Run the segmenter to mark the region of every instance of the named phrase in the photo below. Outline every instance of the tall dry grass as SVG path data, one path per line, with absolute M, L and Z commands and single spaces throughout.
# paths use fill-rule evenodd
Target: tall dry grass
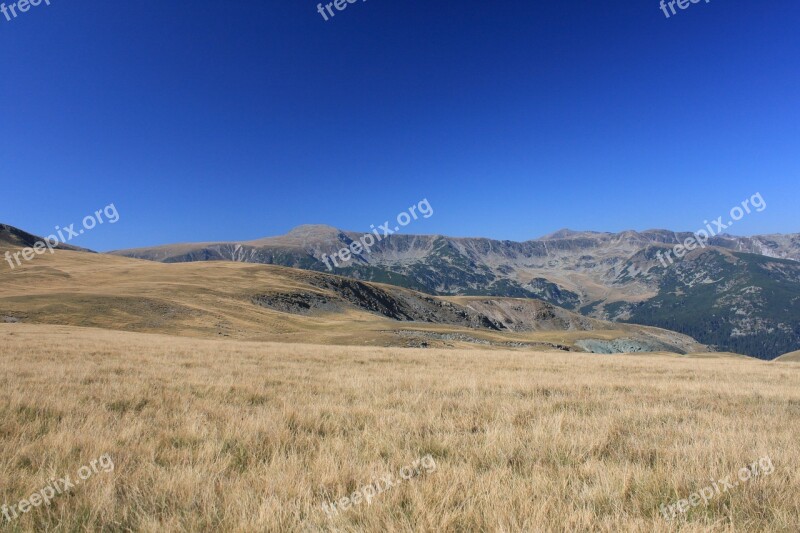
M 200 340 L 98 330 L 13 324 L 0 327 L 0 503 L 12 504 L 107 452 L 117 466 L 113 473 L 97 473 L 75 490 L 2 526 L 4 531 L 594 531 L 800 531 L 800 366 L 726 358 L 701 359 L 660 356 L 607 356 L 549 353 L 352 348 Z M 657 510 L 764 456 L 771 457 L 776 470 L 700 506 L 675 523 L 666 523 Z M 393 472 L 428 453 L 436 460 L 436 472 L 408 481 L 332 519 L 323 512 L 321 503 L 340 499 L 379 476 Z

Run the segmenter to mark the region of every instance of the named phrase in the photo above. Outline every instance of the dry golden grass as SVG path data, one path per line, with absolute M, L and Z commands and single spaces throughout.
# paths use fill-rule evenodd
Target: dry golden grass
M 62 326 L 0 324 L 0 421 L 0 502 L 13 504 L 46 486 L 51 476 L 69 474 L 106 452 L 117 466 L 113 473 L 97 473 L 74 491 L 3 526 L 5 531 L 548 531 L 800 531 L 800 377 L 797 366 L 726 357 L 606 356 L 554 353 L 357 348 L 193 339 Z M 663 520 L 657 510 L 766 455 L 771 457 L 776 470 L 720 496 L 671 525 Z M 331 520 L 320 504 L 345 496 L 383 474 L 397 471 L 427 453 L 436 460 L 437 472 L 408 481 Z
M 781 362 L 800 362 L 800 351 L 796 351 L 794 352 L 788 353 L 783 355 L 778 358 Z

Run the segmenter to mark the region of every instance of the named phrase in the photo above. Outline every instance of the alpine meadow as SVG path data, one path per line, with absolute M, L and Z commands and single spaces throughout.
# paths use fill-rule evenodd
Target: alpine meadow
M 402 4 L 394 0 L 220 4 L 202 0 L 192 3 L 21 0 L 0 6 L 0 72 L 4 105 L 0 127 L 0 313 L 0 533 L 133 533 L 349 533 L 800 532 L 800 321 L 800 6 L 790 0 L 608 4 L 536 2 Z

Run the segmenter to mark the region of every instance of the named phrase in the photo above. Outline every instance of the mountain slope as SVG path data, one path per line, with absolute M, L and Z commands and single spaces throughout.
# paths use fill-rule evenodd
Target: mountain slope
M 740 353 L 761 354 L 780 354 L 800 346 L 800 263 L 744 253 L 709 250 L 697 254 L 657 274 L 646 273 L 659 280 L 659 290 L 656 296 L 640 303 L 617 303 L 604 306 L 604 314 L 614 319 L 635 323 L 645 323 L 673 329 L 692 335 L 710 345 L 722 346 Z
M 662 258 L 666 252 L 693 234 L 663 230 L 629 231 L 618 233 L 580 232 L 564 229 L 536 240 L 516 242 L 476 238 L 455 238 L 440 236 L 392 235 L 377 243 L 369 253 L 354 254 L 352 259 L 344 262 L 333 272 L 356 279 L 388 283 L 437 295 L 487 296 L 538 298 L 595 318 L 669 327 L 724 350 L 739 351 L 763 358 L 772 358 L 784 352 L 800 348 L 800 301 L 794 297 L 800 289 L 796 266 L 800 265 L 800 234 L 745 237 L 722 235 L 711 238 L 706 248 L 696 250 L 671 264 Z M 119 255 L 168 262 L 223 260 L 281 265 L 326 272 L 323 256 L 333 254 L 360 238 L 360 234 L 319 225 L 298 227 L 286 235 L 246 242 L 167 246 L 114 252 Z M 748 299 L 753 294 L 760 295 L 753 302 Z
M 17 270 L 0 269 L 0 321 L 97 327 L 133 331 L 201 337 L 230 337 L 234 339 L 377 346 L 502 347 L 591 351 L 598 343 L 621 342 L 619 351 L 667 351 L 677 353 L 697 353 L 709 350 L 689 337 L 655 328 L 589 319 L 543 302 L 497 298 L 464 300 L 432 296 L 396 286 L 365 282 L 328 274 L 276 266 L 217 261 L 165 264 L 108 255 L 58 251 L 40 256 Z
M 12 249 L 33 247 L 38 242 L 43 242 L 42 238 L 6 224 L 0 224 L 0 250 L 4 251 Z M 53 248 L 77 251 L 77 250 L 86 251 L 90 251 L 85 249 L 59 242 L 53 246 Z

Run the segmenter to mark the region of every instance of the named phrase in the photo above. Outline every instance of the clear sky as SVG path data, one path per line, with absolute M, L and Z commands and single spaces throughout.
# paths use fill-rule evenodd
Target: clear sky
M 655 0 L 622 2 L 513 0 L 499 2 L 380 0 L 357 1 L 325 22 L 312 0 L 158 1 L 49 0 L 9 21 L 0 14 L 0 136 L 0 221 L 43 235 L 114 202 L 121 220 L 89 231 L 71 244 L 104 250 L 177 242 L 250 239 L 281 234 L 300 224 L 323 223 L 354 231 L 368 230 L 427 197 L 435 215 L 412 223 L 404 232 L 526 240 L 564 227 L 610 231 L 656 228 L 694 230 L 759 191 L 768 207 L 741 220 L 731 233 L 800 232 L 800 4 L 795 0 L 713 0 L 692 5 L 667 19 Z

